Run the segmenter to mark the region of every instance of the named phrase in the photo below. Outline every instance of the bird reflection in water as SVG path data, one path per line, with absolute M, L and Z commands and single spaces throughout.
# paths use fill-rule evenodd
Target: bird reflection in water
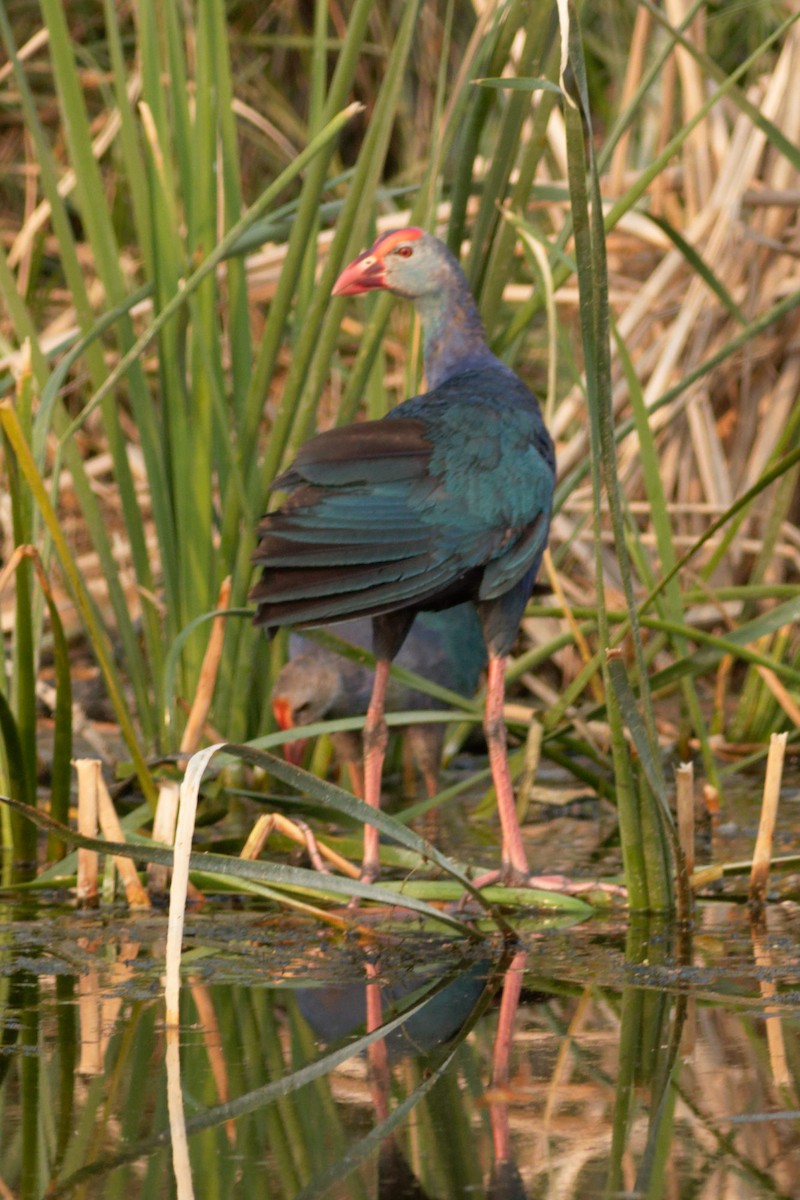
M 485 1095 L 492 1133 L 493 1160 L 486 1191 L 487 1200 L 522 1200 L 526 1192 L 514 1158 L 509 1121 L 510 1061 L 515 1023 L 522 990 L 526 951 L 506 953 L 500 963 L 484 958 L 456 974 L 447 984 L 433 991 L 428 1001 L 414 1007 L 407 1021 L 369 1044 L 366 1051 L 369 1094 L 377 1128 L 391 1119 L 392 1069 L 412 1057 L 423 1063 L 423 1078 L 435 1071 L 438 1063 L 449 1062 L 452 1049 L 460 1043 L 500 992 L 491 1073 Z M 411 982 L 391 985 L 382 977 L 380 954 L 366 950 L 364 960 L 365 983 L 295 991 L 299 1009 L 318 1037 L 325 1041 L 343 1038 L 364 1024 L 367 1034 L 377 1032 L 405 998 L 442 978 L 439 971 L 427 977 L 414 973 Z M 396 1137 L 391 1133 L 381 1140 L 377 1163 L 377 1200 L 422 1200 L 429 1195 L 414 1172 Z

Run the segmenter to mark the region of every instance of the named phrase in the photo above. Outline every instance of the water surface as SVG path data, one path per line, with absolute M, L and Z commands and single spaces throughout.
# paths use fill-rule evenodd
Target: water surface
M 701 905 L 691 937 L 673 926 L 612 916 L 574 923 L 530 917 L 517 947 L 431 935 L 400 915 L 359 936 L 327 933 L 306 922 L 219 905 L 188 917 L 179 1047 L 168 1067 L 161 980 L 165 918 L 91 914 L 27 903 L 0 908 L 2 1014 L 0 1194 L 24 1197 L 313 1197 L 575 1197 L 788 1198 L 800 1195 L 799 1019 L 800 1015 L 800 920 L 793 904 L 772 904 L 761 927 L 750 924 L 745 907 L 722 902 Z

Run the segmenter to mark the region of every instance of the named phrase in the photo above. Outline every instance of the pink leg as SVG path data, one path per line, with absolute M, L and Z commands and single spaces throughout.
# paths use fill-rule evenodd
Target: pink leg
M 489 657 L 484 724 L 502 834 L 502 863 L 500 872 L 490 872 L 472 881 L 479 889 L 500 878 L 502 882 L 576 894 L 600 888 L 613 894 L 624 894 L 624 890 L 615 885 L 605 885 L 589 880 L 575 883 L 563 875 L 534 876 L 529 874 L 528 864 L 515 807 L 512 783 L 508 766 L 505 723 L 503 717 L 505 656 Z
M 364 726 L 364 801 L 374 808 L 380 810 L 382 770 L 388 736 L 384 715 L 385 698 L 391 664 L 385 660 L 378 660 L 376 664 L 374 684 Z M 379 833 L 374 827 L 367 825 L 364 832 L 364 853 L 361 878 L 372 883 L 379 875 Z
M 487 741 L 491 769 L 496 793 L 498 813 L 502 834 L 502 866 L 504 874 L 510 874 L 527 879 L 529 872 L 527 858 L 517 817 L 512 784 L 507 760 L 506 733 L 503 710 L 505 692 L 504 675 L 506 656 L 490 656 L 488 664 L 488 673 L 484 720 L 484 730 Z

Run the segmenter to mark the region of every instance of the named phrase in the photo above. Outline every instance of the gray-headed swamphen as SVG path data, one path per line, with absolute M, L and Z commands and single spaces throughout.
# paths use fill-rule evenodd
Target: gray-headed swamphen
M 472 602 L 481 622 L 489 658 L 484 724 L 502 831 L 502 879 L 558 887 L 555 877 L 531 880 L 509 773 L 503 712 L 506 664 L 547 543 L 555 476 L 554 448 L 534 396 L 516 374 L 489 350 L 474 299 L 457 260 L 437 237 L 412 227 L 385 234 L 344 269 L 332 291 L 338 297 L 382 288 L 414 302 L 422 325 L 427 393 L 406 400 L 381 419 L 336 428 L 311 438 L 273 486 L 289 494 L 282 506 L 262 519 L 254 560 L 263 570 L 250 596 L 257 603 L 256 622 L 267 627 L 321 625 L 359 616 L 372 617 L 376 672 L 364 730 L 364 799 L 376 809 L 380 803 L 381 775 L 387 735 L 383 712 L 390 667 L 417 613 Z M 366 826 L 362 876 L 374 880 L 379 868 L 377 830 Z

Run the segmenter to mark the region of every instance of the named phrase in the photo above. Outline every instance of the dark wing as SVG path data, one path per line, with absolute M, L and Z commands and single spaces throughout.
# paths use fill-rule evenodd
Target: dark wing
M 519 580 L 545 545 L 553 473 L 548 474 L 542 498 L 536 495 L 538 472 L 543 468 L 532 438 L 530 414 L 509 412 L 507 405 L 483 405 L 484 385 L 465 396 L 462 376 L 458 388 L 446 385 L 403 405 L 382 420 L 343 427 L 315 437 L 302 448 L 292 466 L 274 484 L 291 492 L 284 506 L 262 519 L 254 560 L 264 570 L 250 597 L 258 603 L 257 622 L 268 626 L 313 624 L 411 607 L 420 609 L 442 597 L 465 598 L 468 593 L 489 599 Z
M 258 603 L 257 621 L 268 625 L 307 624 L 405 607 L 449 584 L 452 574 L 452 547 L 434 523 L 423 521 L 414 502 L 415 488 L 428 477 L 430 449 L 419 421 L 377 422 L 351 426 L 320 435 L 304 447 L 294 464 L 275 484 L 292 490 L 283 507 L 262 519 L 254 561 L 265 569 L 250 597 Z
M 272 488 L 291 490 L 305 483 L 319 484 L 325 486 L 339 486 L 358 482 L 367 483 L 375 476 L 370 466 L 377 454 L 381 463 L 380 478 L 386 481 L 415 477 L 427 462 L 431 449 L 422 421 L 408 420 L 397 422 L 380 420 L 364 422 L 333 429 L 312 438 L 302 446 L 290 468 L 273 481 Z

